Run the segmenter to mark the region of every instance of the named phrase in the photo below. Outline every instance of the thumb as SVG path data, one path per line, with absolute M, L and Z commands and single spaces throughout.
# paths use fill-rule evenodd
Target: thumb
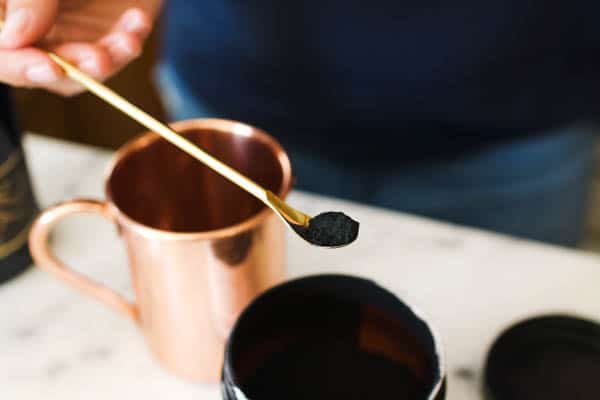
M 52 27 L 58 10 L 58 0 L 8 0 L 6 3 L 6 15 L 3 28 L 0 32 L 0 48 L 14 49 L 30 45 L 44 37 Z

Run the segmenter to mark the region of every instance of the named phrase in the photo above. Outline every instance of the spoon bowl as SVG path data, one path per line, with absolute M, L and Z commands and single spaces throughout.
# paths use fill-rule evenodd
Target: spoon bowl
M 288 226 L 294 232 L 303 239 L 313 245 L 324 247 L 335 248 L 343 247 L 355 241 L 358 235 L 359 227 L 359 223 L 342 213 L 338 212 L 328 212 L 322 213 L 313 218 L 295 209 L 284 202 L 278 196 L 267 190 L 268 206 L 273 209 Z

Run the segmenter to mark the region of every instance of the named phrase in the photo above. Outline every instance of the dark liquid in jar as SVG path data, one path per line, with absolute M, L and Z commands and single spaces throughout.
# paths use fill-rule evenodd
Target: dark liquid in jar
M 349 343 L 331 341 L 322 343 L 303 343 L 293 348 L 274 355 L 264 363 L 248 381 L 244 389 L 249 399 L 264 400 L 279 400 L 283 398 L 290 400 L 310 399 L 314 400 L 353 399 L 383 399 L 392 398 L 412 400 L 426 399 L 429 388 L 426 384 L 418 379 L 408 367 L 388 359 L 383 355 L 361 351 Z
M 312 326 L 304 325 L 297 326 L 287 332 L 273 333 L 271 339 L 256 347 L 267 351 L 259 351 L 245 358 L 248 363 L 240 380 L 242 390 L 249 400 L 299 399 L 324 400 L 382 399 L 393 398 L 409 400 L 426 400 L 431 390 L 435 377 L 429 361 L 424 356 L 418 339 L 393 322 L 385 323 L 379 314 L 364 308 L 357 313 L 341 308 L 336 312 L 313 319 Z

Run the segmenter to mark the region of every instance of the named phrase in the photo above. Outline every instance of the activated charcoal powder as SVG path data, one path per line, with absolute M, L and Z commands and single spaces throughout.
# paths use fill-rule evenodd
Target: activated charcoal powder
M 301 235 L 306 240 L 314 245 L 326 247 L 339 247 L 347 245 L 355 241 L 358 235 L 359 229 L 359 223 L 341 212 L 325 212 L 311 219 L 308 227 L 294 227 L 297 233 Z

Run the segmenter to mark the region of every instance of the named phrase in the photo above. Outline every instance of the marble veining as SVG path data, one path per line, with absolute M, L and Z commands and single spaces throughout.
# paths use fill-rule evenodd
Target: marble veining
M 298 192 L 291 194 L 291 204 L 312 214 L 327 210 L 341 210 L 361 222 L 361 233 L 357 242 L 341 251 L 313 248 L 288 236 L 288 276 L 294 277 L 323 272 L 345 273 L 373 279 L 422 311 L 441 336 L 446 354 L 449 400 L 475 400 L 480 398 L 482 369 L 487 349 L 503 328 L 519 319 L 536 314 L 561 311 L 600 320 L 600 293 L 597 289 L 600 278 L 600 260 L 598 256 L 511 238 L 324 197 Z M 170 376 L 159 367 L 148 351 L 143 338 L 134 324 L 95 301 L 75 292 L 41 270 L 34 269 L 0 288 L 0 399 L 37 400 L 41 398 L 66 400 L 137 399 L 217 400 L 221 398 L 219 386 L 194 385 Z M 43 207 L 74 197 L 103 198 L 103 177 L 110 158 L 110 152 L 28 134 L 25 145 L 37 197 Z M 77 217 L 58 226 L 53 245 L 57 255 L 76 270 L 131 296 L 126 254 L 111 223 L 99 217 Z
M 474 368 L 466 367 L 457 367 L 453 372 L 454 376 L 459 379 L 467 381 L 473 381 L 477 378 L 477 374 Z
M 463 242 L 460 238 L 454 237 L 442 237 L 435 240 L 435 244 L 440 248 L 447 249 L 456 249 L 460 248 L 463 244 Z
M 67 372 L 69 368 L 69 366 L 66 362 L 62 361 L 53 361 L 55 362 L 51 362 L 45 370 L 45 376 L 52 380 L 57 378 L 61 375 Z
M 35 338 L 38 334 L 38 332 L 36 328 L 32 327 L 22 327 L 24 328 L 20 328 L 16 329 L 14 334 L 15 338 L 19 341 L 26 341 L 30 339 Z
M 108 359 L 111 355 L 112 351 L 109 347 L 98 346 L 92 348 L 84 349 L 80 354 L 80 359 L 85 362 L 92 361 L 100 361 Z

